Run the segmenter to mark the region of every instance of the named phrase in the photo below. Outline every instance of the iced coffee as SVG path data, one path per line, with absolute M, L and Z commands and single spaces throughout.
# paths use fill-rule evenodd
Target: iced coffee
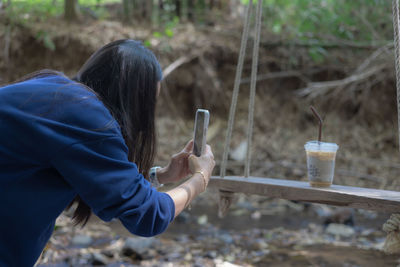
M 334 143 L 330 143 L 313 141 L 305 143 L 305 148 L 307 156 L 307 160 L 308 178 L 311 186 L 316 187 L 328 187 L 332 184 L 334 175 L 336 153 L 338 148 L 338 145 Z

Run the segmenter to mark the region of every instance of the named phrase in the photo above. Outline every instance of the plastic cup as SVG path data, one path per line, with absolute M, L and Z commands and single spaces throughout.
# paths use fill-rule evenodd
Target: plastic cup
M 339 147 L 336 143 L 330 143 L 314 141 L 310 141 L 305 144 L 305 148 L 307 156 L 307 161 L 308 177 L 310 185 L 314 187 L 328 187 L 332 184 L 334 176 L 335 162 L 336 153 Z

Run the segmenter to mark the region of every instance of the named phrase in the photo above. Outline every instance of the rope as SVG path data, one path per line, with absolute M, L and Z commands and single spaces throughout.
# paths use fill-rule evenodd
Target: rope
M 245 54 L 250 28 L 250 19 L 252 11 L 252 0 L 250 0 L 247 9 L 242 37 L 238 63 L 236 71 L 235 80 L 229 116 L 228 126 L 226 136 L 223 158 L 221 165 L 221 170 L 220 174 L 221 178 L 224 178 L 226 174 L 226 168 L 229 152 L 229 148 L 232 134 L 234 118 L 236 109 L 243 66 Z M 261 28 L 262 8 L 262 0 L 258 0 L 255 29 L 255 37 L 253 51 L 251 80 L 249 106 L 249 121 L 247 129 L 247 148 L 245 170 L 245 176 L 248 177 L 250 172 L 251 150 L 251 144 L 253 131 L 254 117 L 254 107 L 257 75 L 258 59 L 259 44 Z M 218 213 L 219 217 L 224 217 L 232 202 L 234 193 L 220 190 L 219 212 Z
M 226 169 L 229 152 L 229 148 L 231 140 L 232 133 L 235 114 L 241 79 L 242 72 L 246 49 L 250 28 L 250 21 L 252 10 L 253 1 L 249 0 L 247 8 L 244 26 L 242 36 L 240 49 L 237 68 L 236 70 L 235 79 L 232 97 L 229 115 L 228 125 L 225 142 L 223 158 L 222 161 L 220 174 L 221 178 L 224 178 L 226 174 Z M 221 218 L 225 216 L 233 200 L 233 194 L 234 193 L 220 190 L 219 193 L 219 205 L 218 216 Z
M 395 67 L 396 76 L 397 98 L 398 117 L 399 137 L 399 147 L 400 145 L 400 50 L 399 52 L 400 42 L 399 38 L 400 34 L 399 5 L 399 0 L 393 0 L 392 3 L 393 20 L 394 36 Z M 392 214 L 388 221 L 383 225 L 383 229 L 387 234 L 383 249 L 388 254 L 400 253 L 400 214 Z
M 224 178 L 226 174 L 226 168 L 229 151 L 229 149 L 233 127 L 233 125 L 237 103 L 238 96 L 239 92 L 240 83 L 245 55 L 250 26 L 250 20 L 252 9 L 252 0 L 250 0 L 248 4 L 242 36 L 238 62 L 236 72 L 234 85 L 231 103 L 229 115 L 228 126 L 227 130 L 226 135 L 223 158 L 221 164 L 221 169 L 220 174 L 221 178 Z
M 256 88 L 258 65 L 258 58 L 260 37 L 262 17 L 262 0 L 259 0 L 257 5 L 256 22 L 256 27 L 255 25 L 256 30 L 253 51 L 252 61 L 251 84 L 250 88 L 249 111 L 248 116 L 247 139 L 247 148 L 245 170 L 245 177 L 249 177 L 250 175 L 251 150 L 252 145 L 252 141 L 254 118 L 254 112 L 255 100 Z
M 397 94 L 397 100 L 398 116 L 399 138 L 399 146 L 400 144 L 400 53 L 399 49 L 400 43 L 399 38 L 400 34 L 399 30 L 400 26 L 399 13 L 399 1 L 397 0 L 393 0 L 392 3 L 393 19 L 394 37 L 394 41 L 395 63 L 396 80 Z
M 383 248 L 384 252 L 388 253 L 389 254 L 399 253 L 400 251 L 400 214 L 392 214 L 390 218 L 388 220 L 383 226 L 383 230 L 387 233 L 387 235 Z

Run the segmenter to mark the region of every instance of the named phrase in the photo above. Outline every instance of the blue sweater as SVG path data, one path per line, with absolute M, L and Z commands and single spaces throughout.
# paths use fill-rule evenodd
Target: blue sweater
M 52 75 L 32 79 L 0 88 L 0 249 L 0 266 L 33 266 L 51 235 L 54 228 L 55 220 L 77 194 L 89 205 L 94 213 L 105 222 L 117 217 L 131 233 L 142 236 L 152 236 L 163 232 L 173 219 L 175 210 L 173 201 L 167 194 L 156 191 L 139 172 L 136 165 L 128 161 L 128 149 L 121 134 L 119 126 L 108 110 L 97 97 L 83 86 L 62 76 Z

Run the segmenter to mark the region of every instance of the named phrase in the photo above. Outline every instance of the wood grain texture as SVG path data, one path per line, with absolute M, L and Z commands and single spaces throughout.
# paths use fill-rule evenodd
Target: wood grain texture
M 400 192 L 355 187 L 336 185 L 326 188 L 321 188 L 311 187 L 308 182 L 278 179 L 255 177 L 243 178 L 245 177 L 227 176 L 224 178 L 213 176 L 210 181 L 209 186 L 217 188 L 226 191 L 261 195 L 276 198 L 333 205 L 340 206 L 344 206 L 384 212 L 400 212 Z

